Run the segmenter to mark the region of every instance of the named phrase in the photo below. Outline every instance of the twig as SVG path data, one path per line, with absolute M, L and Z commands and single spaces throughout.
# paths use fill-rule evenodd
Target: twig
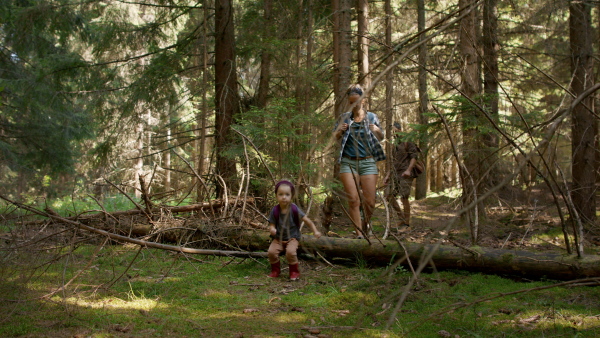
M 328 260 L 323 257 L 319 251 L 316 251 L 317 255 L 325 262 L 332 267 L 334 267 L 334 265 L 328 261 Z
M 577 285 L 581 283 L 584 285 L 600 285 L 600 278 L 584 278 L 586 279 L 581 279 L 558 283 L 553 285 L 537 287 L 528 289 L 504 293 L 498 293 L 494 295 L 488 297 L 480 298 L 474 301 L 467 303 L 456 303 L 452 305 L 448 306 L 443 309 L 432 314 L 420 320 L 412 329 L 415 329 L 434 318 L 442 314 L 457 310 L 458 309 L 468 307 L 480 303 L 489 301 L 494 299 L 517 294 L 548 289 L 564 286 L 573 285 Z
M 108 240 L 108 238 L 106 238 L 102 245 L 98 246 L 90 259 L 85 267 L 82 269 L 65 284 L 64 285 L 48 294 L 42 296 L 37 299 L 45 299 L 50 297 L 59 292 L 64 290 L 76 279 L 90 267 L 94 260 L 97 256 L 98 252 L 102 249 Z
M 224 208 L 221 215 L 222 218 L 227 218 L 227 213 L 229 202 L 229 200 L 227 190 L 227 185 L 223 178 L 219 175 L 217 174 L 215 175 L 221 184 L 222 184 L 224 196 L 223 201 L 224 199 Z
M 506 244 L 511 236 L 512 234 L 512 232 L 510 232 L 503 244 L 500 249 L 503 249 Z
M 202 184 L 204 188 L 206 193 L 208 194 L 208 187 L 202 178 L 197 172 L 193 166 L 184 158 L 174 151 L 175 155 L 179 157 L 192 171 L 193 173 L 201 184 Z M 215 211 L 211 209 L 211 211 L 214 219 L 216 216 L 214 212 Z
M 412 273 L 413 273 L 413 278 L 417 278 L 417 276 L 411 261 L 410 258 L 409 254 L 405 246 L 401 241 L 395 234 L 391 234 L 396 240 L 401 247 L 403 248 L 405 255 L 407 261 Z M 401 260 L 398 261 L 401 262 Z
M 144 213 L 147 218 L 151 223 L 153 222 L 151 216 L 136 202 L 126 193 L 119 187 L 110 181 L 105 178 L 104 178 L 107 183 L 108 183 L 115 188 L 120 192 L 135 205 L 137 209 L 138 209 L 143 213 Z
M 448 238 L 447 240 L 454 245 L 470 253 L 474 256 L 478 258 L 482 257 L 480 256 L 482 255 L 478 252 L 459 243 L 454 241 L 454 240 Z
M 363 236 L 365 240 L 366 239 L 370 245 L 372 244 L 368 236 L 365 236 L 365 233 L 361 230 L 363 229 L 358 228 L 355 223 L 350 216 L 348 212 L 341 202 L 339 196 L 335 196 L 337 197 L 341 207 L 344 212 L 350 220 L 352 220 L 354 226 L 357 231 L 358 229 Z
M 119 276 L 108 283 L 105 287 L 106 289 L 110 289 L 114 284 L 124 276 L 131 267 L 136 260 L 140 253 L 144 247 L 142 246 L 140 246 L 136 254 L 127 267 Z
M 260 258 L 267 257 L 267 252 L 255 252 L 233 251 L 199 249 L 197 249 L 163 244 L 136 239 L 112 233 L 92 227 L 86 225 L 79 222 L 70 220 L 62 217 L 48 214 L 26 205 L 13 201 L 0 194 L 0 198 L 22 209 L 27 210 L 36 214 L 46 217 L 61 221 L 61 222 L 73 225 L 81 229 L 108 237 L 115 240 L 118 240 L 135 244 L 142 246 L 183 253 L 210 255 L 234 257 L 255 257 Z
M 255 149 L 261 161 L 269 173 L 271 177 L 273 184 L 275 184 L 276 180 L 268 165 L 267 165 L 262 156 L 260 151 L 253 143 L 248 137 L 239 131 L 232 127 L 231 130 L 235 131 L 237 133 L 249 142 L 251 146 Z

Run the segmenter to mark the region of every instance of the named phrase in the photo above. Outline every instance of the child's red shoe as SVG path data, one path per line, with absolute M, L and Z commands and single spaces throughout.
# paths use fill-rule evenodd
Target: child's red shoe
M 267 276 L 273 278 L 279 277 L 281 271 L 280 266 L 280 262 L 278 262 L 274 264 L 271 264 L 271 273 Z
M 298 268 L 298 264 L 294 264 L 296 265 L 289 265 L 290 279 L 291 280 L 293 281 L 299 279 L 300 275 Z

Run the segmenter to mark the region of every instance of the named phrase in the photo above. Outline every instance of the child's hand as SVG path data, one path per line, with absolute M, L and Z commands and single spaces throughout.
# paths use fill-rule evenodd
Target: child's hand
M 321 232 L 319 232 L 318 230 L 314 232 L 314 237 L 318 239 L 319 238 L 322 236 Z

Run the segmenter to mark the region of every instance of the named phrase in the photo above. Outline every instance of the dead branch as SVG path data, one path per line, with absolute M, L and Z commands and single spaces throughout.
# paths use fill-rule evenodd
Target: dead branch
M 88 226 L 80 222 L 71 220 L 58 216 L 48 214 L 37 209 L 11 200 L 0 194 L 0 198 L 20 208 L 45 217 L 51 218 L 60 222 L 72 225 L 80 229 L 108 237 L 114 240 L 130 243 L 142 246 L 183 253 L 220 256 L 237 257 L 255 257 L 260 258 L 267 257 L 267 252 L 254 252 L 232 251 L 219 250 L 197 249 L 163 244 L 136 239 L 116 234 Z

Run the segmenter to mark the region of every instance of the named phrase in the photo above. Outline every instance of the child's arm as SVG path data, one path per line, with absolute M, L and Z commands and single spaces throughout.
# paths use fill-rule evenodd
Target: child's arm
M 314 235 L 317 239 L 321 237 L 322 234 L 321 233 L 316 227 L 314 223 L 305 215 L 301 220 L 307 224 L 308 224 Z
M 275 224 L 271 223 L 269 225 L 269 230 L 271 237 L 275 238 L 277 234 L 277 232 Z

